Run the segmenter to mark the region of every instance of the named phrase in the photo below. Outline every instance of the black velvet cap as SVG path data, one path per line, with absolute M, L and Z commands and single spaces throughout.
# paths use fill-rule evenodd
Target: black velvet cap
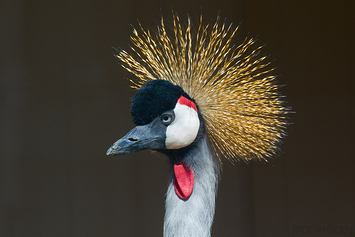
M 166 111 L 173 110 L 177 102 L 181 95 L 191 100 L 192 100 L 183 90 L 180 86 L 174 85 L 168 81 L 158 79 L 160 80 L 152 80 L 145 83 L 137 92 L 133 99 L 131 109 L 131 113 L 133 121 L 137 125 L 145 125 L 149 123 Z

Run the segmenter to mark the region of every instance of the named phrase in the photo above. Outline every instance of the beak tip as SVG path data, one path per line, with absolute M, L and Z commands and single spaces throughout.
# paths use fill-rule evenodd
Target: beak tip
M 112 155 L 114 155 L 114 151 L 111 146 L 107 151 L 106 154 L 107 156 Z

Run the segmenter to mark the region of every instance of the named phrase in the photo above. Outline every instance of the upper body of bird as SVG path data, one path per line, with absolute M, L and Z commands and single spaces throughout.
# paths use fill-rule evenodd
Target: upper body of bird
M 210 235 L 213 220 L 217 187 L 222 156 L 232 161 L 236 160 L 265 159 L 275 154 L 278 149 L 278 144 L 285 131 L 287 110 L 280 98 L 274 76 L 268 74 L 272 70 L 264 70 L 269 64 L 263 62 L 266 57 L 258 57 L 259 48 L 246 54 L 247 49 L 255 42 L 250 39 L 236 48 L 229 46 L 236 30 L 219 23 L 219 17 L 211 30 L 205 28 L 202 23 L 202 18 L 197 32 L 192 37 L 190 18 L 186 30 L 182 29 L 178 16 L 173 14 L 174 36 L 169 36 L 165 30 L 163 18 L 154 38 L 149 31 L 142 30 L 142 38 L 134 28 L 133 49 L 140 60 L 136 60 L 125 51 L 121 51 L 117 56 L 122 62 L 123 67 L 134 74 L 139 80 L 131 80 L 138 90 L 132 102 L 131 112 L 133 121 L 137 126 L 117 142 L 107 151 L 108 155 L 124 154 L 149 149 L 156 150 L 168 156 L 172 166 L 166 199 L 166 210 L 164 224 L 164 236 L 168 237 L 206 237 Z

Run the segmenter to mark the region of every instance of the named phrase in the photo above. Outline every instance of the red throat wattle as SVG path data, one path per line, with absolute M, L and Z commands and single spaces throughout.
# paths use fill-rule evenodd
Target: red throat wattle
M 194 184 L 194 177 L 193 170 L 188 167 L 187 166 L 187 165 L 183 163 L 178 163 L 180 164 L 174 164 L 174 171 L 175 177 L 174 186 L 177 196 L 184 200 L 188 199 L 192 193 Z

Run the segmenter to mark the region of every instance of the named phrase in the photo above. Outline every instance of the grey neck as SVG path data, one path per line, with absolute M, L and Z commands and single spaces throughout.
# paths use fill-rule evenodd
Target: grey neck
M 166 211 L 164 221 L 164 237 L 209 237 L 211 234 L 211 228 L 213 221 L 215 209 L 215 200 L 219 175 L 220 162 L 215 158 L 213 156 L 208 145 L 207 139 L 204 133 L 201 138 L 184 154 L 181 160 L 194 170 L 194 188 L 190 197 L 186 200 L 180 199 L 176 194 L 174 188 L 174 174 L 171 172 L 166 199 Z M 172 160 L 177 158 L 175 158 L 168 154 Z

